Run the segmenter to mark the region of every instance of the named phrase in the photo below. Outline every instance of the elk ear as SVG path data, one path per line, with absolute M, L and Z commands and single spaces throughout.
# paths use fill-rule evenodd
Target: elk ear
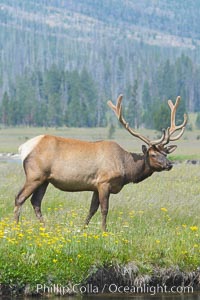
M 176 150 L 177 146 L 176 145 L 173 145 L 165 147 L 165 151 L 168 155 L 169 154 Z
M 142 145 L 142 150 L 145 155 L 147 152 L 148 151 L 146 146 L 144 145 Z

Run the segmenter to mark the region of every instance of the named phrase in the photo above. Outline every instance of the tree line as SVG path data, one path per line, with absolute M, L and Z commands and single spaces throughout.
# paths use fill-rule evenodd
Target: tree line
M 61 71 L 57 66 L 53 65 L 50 69 L 44 72 L 37 71 L 33 73 L 18 77 L 15 85 L 10 86 L 9 92 L 6 91 L 3 96 L 0 107 L 0 117 L 1 123 L 7 126 L 11 125 L 14 126 L 18 125 L 35 126 L 63 126 L 63 125 L 79 127 L 88 127 L 103 126 L 102 122 L 98 124 L 96 100 L 97 98 L 97 91 L 95 83 L 89 74 L 84 68 L 80 74 L 76 71 L 70 72 Z
M 105 126 L 112 121 L 113 116 L 109 111 L 106 104 L 111 94 L 102 97 L 102 92 L 98 83 L 94 79 L 88 70 L 84 68 L 80 71 L 76 70 L 72 71 L 66 71 L 54 64 L 48 70 L 44 71 L 25 72 L 23 75 L 16 78 L 15 84 L 11 84 L 0 100 L 0 123 L 6 126 L 26 125 L 27 126 L 55 126 L 88 127 Z M 175 101 L 176 96 L 180 95 L 182 99 L 177 115 L 177 122 L 182 120 L 183 113 L 190 109 L 190 94 L 192 93 L 195 100 L 196 111 L 200 111 L 200 99 L 198 83 L 200 79 L 200 69 L 195 69 L 192 62 L 189 57 L 182 55 L 173 63 L 168 60 L 160 65 L 153 79 L 149 80 L 146 78 L 143 83 L 137 79 L 125 86 L 123 103 L 125 116 L 129 123 L 136 128 L 142 126 L 148 128 L 154 128 L 159 130 L 168 126 L 170 111 L 167 104 L 168 99 Z

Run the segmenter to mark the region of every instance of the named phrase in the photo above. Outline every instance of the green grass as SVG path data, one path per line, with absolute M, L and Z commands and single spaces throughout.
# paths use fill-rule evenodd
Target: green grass
M 122 265 L 132 261 L 138 266 L 141 274 L 149 274 L 154 267 L 163 267 L 178 266 L 185 271 L 196 270 L 200 265 L 200 222 L 199 218 L 200 204 L 200 170 L 199 166 L 192 166 L 183 164 L 177 165 L 169 172 L 164 172 L 154 175 L 138 185 L 129 184 L 119 194 L 111 196 L 108 220 L 108 233 L 102 233 L 100 229 L 101 220 L 100 211 L 96 214 L 86 230 L 81 229 L 90 204 L 91 193 L 86 192 L 78 193 L 64 193 L 50 186 L 43 201 L 43 212 L 46 222 L 45 229 L 37 221 L 29 200 L 23 206 L 21 222 L 17 227 L 13 220 L 14 196 L 22 185 L 24 177 L 22 167 L 15 163 L 6 163 L 0 162 L 0 251 L 1 255 L 0 266 L 0 282 L 7 284 L 30 285 L 34 291 L 37 284 L 61 284 L 66 285 L 70 282 L 74 284 L 84 281 L 92 271 L 102 266 Z

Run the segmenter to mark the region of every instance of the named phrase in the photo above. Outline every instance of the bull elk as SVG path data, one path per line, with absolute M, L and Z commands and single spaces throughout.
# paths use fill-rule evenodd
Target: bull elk
M 182 124 L 178 126 L 175 125 L 175 117 L 176 111 L 181 97 L 177 97 L 175 106 L 170 99 L 168 103 L 171 110 L 171 126 L 164 130 L 160 139 L 152 141 L 130 128 L 122 115 L 122 95 L 119 95 L 116 106 L 109 100 L 108 104 L 115 113 L 120 122 L 131 135 L 138 138 L 148 145 L 148 147 L 142 145 L 142 154 L 137 154 L 128 152 L 122 148 L 114 141 L 101 141 L 91 142 L 59 137 L 48 135 L 40 135 L 29 140 L 19 147 L 26 177 L 25 184 L 16 197 L 14 213 L 16 222 L 19 222 L 20 210 L 22 205 L 28 197 L 32 195 L 31 202 L 38 219 L 43 222 L 41 210 L 41 202 L 49 183 L 53 184 L 56 188 L 65 191 L 75 192 L 80 191 L 92 191 L 93 194 L 89 211 L 84 225 L 88 225 L 92 217 L 96 213 L 100 204 L 102 217 L 102 229 L 106 232 L 106 221 L 109 205 L 109 195 L 119 193 L 123 186 L 129 183 L 137 183 L 152 175 L 153 173 L 172 169 L 172 163 L 167 159 L 167 155 L 175 150 L 177 146 L 165 146 L 171 141 L 178 140 L 183 134 L 188 117 L 184 114 L 184 120 Z M 173 135 L 177 130 L 181 130 L 177 135 Z

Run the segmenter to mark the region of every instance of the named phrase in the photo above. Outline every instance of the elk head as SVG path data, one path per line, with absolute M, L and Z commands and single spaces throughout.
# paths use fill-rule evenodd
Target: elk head
M 122 99 L 123 95 L 119 95 L 117 101 L 116 106 L 110 101 L 108 101 L 108 104 L 115 113 L 117 117 L 120 122 L 130 134 L 140 139 L 148 145 L 148 148 L 143 144 L 142 149 L 146 163 L 153 172 L 156 171 L 171 170 L 172 164 L 167 158 L 168 154 L 173 152 L 177 147 L 176 145 L 172 145 L 168 146 L 167 145 L 170 141 L 174 141 L 179 139 L 183 135 L 187 121 L 187 116 L 188 115 L 184 114 L 184 120 L 182 124 L 177 126 L 175 123 L 175 119 L 176 111 L 180 101 L 180 96 L 177 97 L 175 104 L 170 100 L 168 100 L 168 104 L 170 108 L 171 112 L 171 125 L 167 129 L 163 129 L 163 133 L 160 139 L 152 141 L 137 132 L 133 129 L 129 127 L 129 124 L 127 123 L 122 115 Z M 177 131 L 181 131 L 176 135 L 173 134 Z

